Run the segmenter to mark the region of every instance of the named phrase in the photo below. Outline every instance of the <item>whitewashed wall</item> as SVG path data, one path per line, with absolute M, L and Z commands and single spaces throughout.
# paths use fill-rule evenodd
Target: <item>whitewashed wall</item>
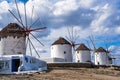
M 25 54 L 26 53 L 25 44 L 25 38 L 24 37 L 16 38 L 18 37 L 15 38 L 7 36 L 9 37 L 5 38 L 1 38 L 0 45 L 0 55 L 12 55 L 21 54 Z
M 96 52 L 95 55 L 95 65 L 109 65 L 109 61 L 108 56 L 106 53 L 107 52 Z
M 86 50 L 81 50 L 79 51 L 75 51 L 75 62 L 85 63 L 89 61 L 91 61 L 91 56 L 90 51 Z
M 54 58 L 60 58 L 65 59 L 65 62 L 72 62 L 72 46 L 67 44 L 59 44 L 57 45 L 52 45 L 51 48 L 51 57 Z

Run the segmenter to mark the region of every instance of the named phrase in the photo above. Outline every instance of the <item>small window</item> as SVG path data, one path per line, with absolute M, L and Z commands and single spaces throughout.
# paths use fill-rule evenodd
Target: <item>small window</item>
M 53 50 L 53 47 L 52 48 Z
M 66 51 L 64 51 L 64 54 L 66 54 Z
M 4 61 L 0 61 L 0 70 L 4 69 Z
M 9 61 L 0 61 L 0 70 L 5 69 L 9 69 Z
M 31 58 L 30 61 L 30 63 L 35 64 L 36 62 L 36 60 Z
M 5 61 L 4 65 L 5 63 L 5 69 L 9 69 L 9 61 Z
M 28 59 L 29 58 L 25 57 L 25 60 L 28 64 Z
M 21 52 L 17 52 L 17 54 L 23 54 Z

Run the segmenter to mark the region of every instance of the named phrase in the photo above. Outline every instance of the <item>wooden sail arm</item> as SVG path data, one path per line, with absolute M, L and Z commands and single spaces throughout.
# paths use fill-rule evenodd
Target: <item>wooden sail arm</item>
M 80 45 L 80 43 L 76 44 L 74 45 Z
M 77 44 L 73 41 L 72 40 L 71 44 L 74 48 L 76 45 L 80 45 L 80 43 L 77 43 Z
M 43 28 L 38 28 L 27 30 L 25 31 L 30 31 L 28 32 L 34 31 L 46 29 L 46 27 L 41 27 Z
M 24 31 L 27 37 L 32 31 L 36 31 L 46 29 L 46 27 L 43 27 L 41 28 L 29 29 L 25 28 L 27 29 Z

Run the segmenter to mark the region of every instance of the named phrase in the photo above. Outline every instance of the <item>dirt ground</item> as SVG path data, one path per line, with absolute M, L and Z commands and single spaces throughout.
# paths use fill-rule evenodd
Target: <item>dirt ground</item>
M 109 69 L 107 68 L 108 69 L 101 68 L 97 69 L 99 68 L 57 68 L 53 69 L 48 69 L 50 70 L 46 73 L 41 73 L 27 74 L 11 75 L 0 75 L 0 80 L 120 80 L 120 71 L 118 70 Z

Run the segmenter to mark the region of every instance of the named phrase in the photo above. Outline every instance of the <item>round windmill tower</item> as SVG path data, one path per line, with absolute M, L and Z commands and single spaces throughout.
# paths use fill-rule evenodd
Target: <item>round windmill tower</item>
M 100 47 L 97 49 L 96 48 L 95 55 L 95 65 L 108 65 L 109 64 L 109 60 L 108 53 L 104 48 Z
M 22 16 L 21 15 L 19 7 L 17 3 L 17 0 L 13 0 L 15 1 L 16 8 L 18 15 L 17 17 L 16 14 L 13 13 L 13 11 L 8 9 L 8 10 L 12 16 L 16 19 L 21 26 L 21 27 L 16 23 L 14 23 L 8 24 L 8 26 L 4 28 L 3 27 L 3 31 L 2 29 L 0 33 L 1 41 L 1 54 L 5 55 L 6 54 L 12 55 L 15 54 L 26 54 L 26 50 L 28 50 L 32 57 L 33 52 L 36 53 L 39 58 L 40 58 L 40 56 L 38 50 L 36 48 L 34 42 L 33 44 L 33 40 L 38 44 L 42 45 L 43 46 L 44 46 L 38 38 L 37 36 L 36 38 L 36 34 L 40 33 L 43 30 L 47 28 L 45 27 L 32 27 L 39 21 L 40 17 L 39 17 L 34 21 L 32 20 L 34 11 L 34 6 L 33 6 L 31 14 L 31 22 L 32 23 L 28 24 L 28 20 L 29 18 L 27 16 L 28 14 L 26 10 L 26 6 L 25 2 L 23 7 L 24 13 L 24 17 Z
M 86 62 L 90 62 L 91 61 L 91 57 L 90 50 L 89 48 L 84 45 L 86 44 L 80 44 L 80 46 L 76 49 L 75 54 L 75 62 L 86 63 Z
M 0 31 L 0 35 L 1 39 L 0 43 L 1 49 L 0 47 L 1 51 L 0 49 L 0 55 L 12 55 L 21 54 L 25 54 L 26 53 L 25 40 L 25 33 L 23 33 L 24 29 L 17 24 L 15 23 L 11 23 L 9 24 L 4 28 Z
M 70 43 L 65 39 L 61 37 L 53 43 L 51 47 L 51 57 L 54 58 L 59 58 L 64 59 L 64 62 L 72 62 L 72 47 Z

